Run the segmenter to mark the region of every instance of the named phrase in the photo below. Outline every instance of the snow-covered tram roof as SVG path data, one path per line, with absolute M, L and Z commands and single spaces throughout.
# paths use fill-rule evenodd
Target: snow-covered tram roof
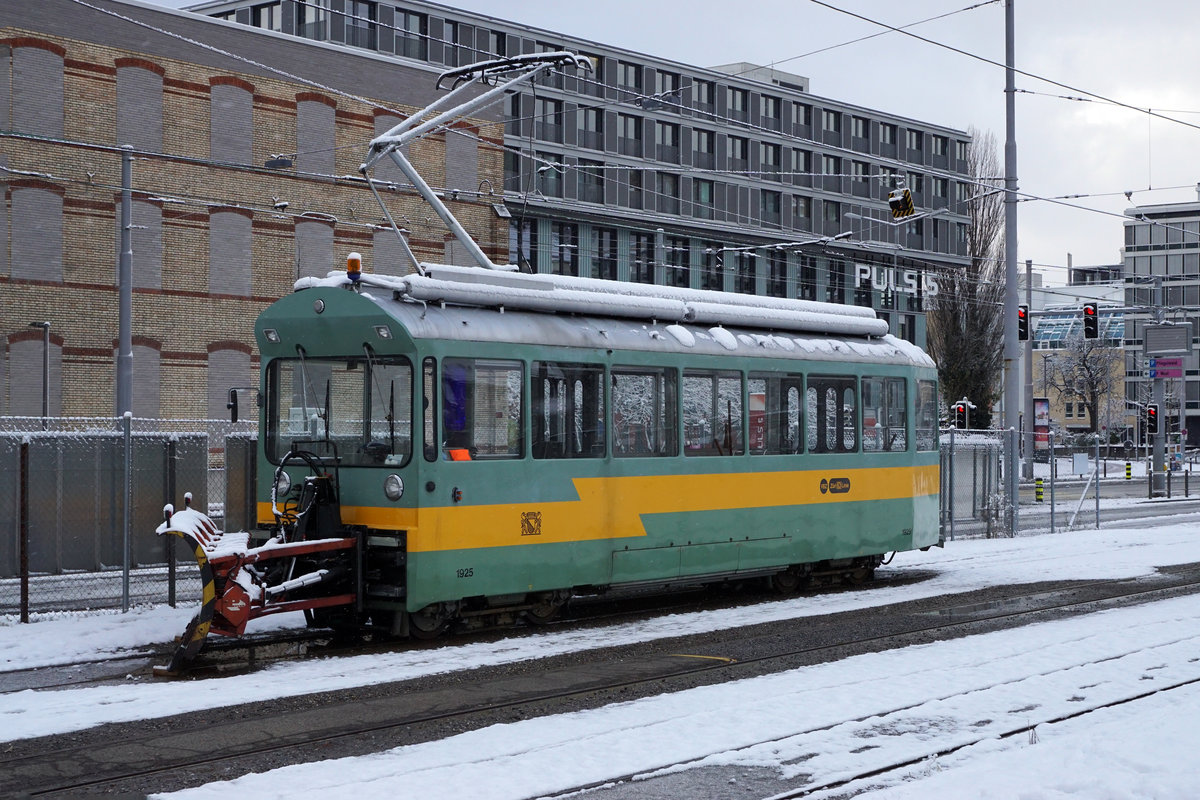
M 363 274 L 357 282 L 348 279 L 345 272 L 335 272 L 324 278 L 303 278 L 295 284 L 297 290 L 315 287 L 355 288 L 403 326 L 413 339 L 444 339 L 723 356 L 737 355 L 849 362 L 890 363 L 933 368 L 933 362 L 919 347 L 887 334 L 887 322 L 876 319 L 871 309 L 833 304 L 552 275 L 534 275 L 425 264 L 426 275 L 395 277 Z

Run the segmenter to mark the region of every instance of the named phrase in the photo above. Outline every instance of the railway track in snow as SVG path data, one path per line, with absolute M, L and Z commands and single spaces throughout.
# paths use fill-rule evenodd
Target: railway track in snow
M 1139 581 L 1100 581 L 1010 595 L 1003 601 L 980 602 L 974 595 L 941 598 L 939 605 L 919 611 L 895 610 L 885 616 L 897 622 L 870 636 L 845 635 L 858 627 L 839 623 L 840 614 L 823 621 L 843 631 L 836 639 L 808 645 L 813 636 L 795 633 L 817 617 L 722 632 L 719 645 L 702 637 L 688 637 L 534 662 L 520 669 L 474 670 L 469 677 L 456 673 L 432 679 L 254 704 L 252 708 L 223 709 L 99 728 L 70 735 L 12 742 L 0 749 L 0 795 L 18 790 L 31 797 L 60 797 L 119 792 L 164 791 L 289 764 L 369 752 L 433 739 L 503 721 L 598 706 L 614 701 L 777 672 L 856 654 L 964 635 L 1132 603 L 1146 602 L 1200 591 L 1200 566 L 1166 572 L 1153 586 Z M 921 709 L 898 707 L 888 712 L 897 715 L 919 713 Z M 902 763 L 878 765 L 879 770 L 904 768 Z M 842 720 L 839 725 L 867 724 L 867 720 Z M 762 641 L 772 641 L 775 646 L 761 652 Z M 792 636 L 781 640 L 778 631 L 792 630 Z M 470 681 L 471 692 L 462 692 L 464 679 Z M 263 742 L 263 731 L 272 731 L 272 738 Z

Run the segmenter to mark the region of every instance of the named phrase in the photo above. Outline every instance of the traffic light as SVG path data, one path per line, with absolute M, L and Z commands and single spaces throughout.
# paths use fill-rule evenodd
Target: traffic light
M 1087 303 L 1083 307 L 1084 339 L 1094 339 L 1098 338 L 1098 303 Z
M 909 216 L 913 214 L 915 210 L 910 191 L 906 188 L 889 191 L 888 202 L 894 219 Z
M 1017 311 L 1017 337 L 1019 341 L 1028 341 L 1030 337 L 1029 322 L 1029 313 L 1028 306 L 1024 305 L 1019 305 Z
M 967 407 L 965 403 L 959 402 L 954 405 L 954 427 L 960 429 L 967 429 Z
M 1158 404 L 1149 404 L 1145 407 L 1146 423 L 1146 431 L 1148 435 L 1155 435 L 1159 433 L 1159 408 Z

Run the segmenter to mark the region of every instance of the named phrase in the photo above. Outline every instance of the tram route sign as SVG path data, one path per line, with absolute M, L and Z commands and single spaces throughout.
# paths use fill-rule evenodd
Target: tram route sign
M 1190 323 L 1174 324 L 1146 325 L 1143 333 L 1144 353 L 1148 357 L 1191 354 L 1192 350 L 1192 333 Z

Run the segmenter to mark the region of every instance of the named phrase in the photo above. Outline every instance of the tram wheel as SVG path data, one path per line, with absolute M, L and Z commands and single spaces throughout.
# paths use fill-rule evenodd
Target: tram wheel
M 436 606 L 409 613 L 409 631 L 413 638 L 424 640 L 432 640 L 444 635 L 450 627 L 450 621 Z
M 780 594 L 787 595 L 793 594 L 800 590 L 801 587 L 807 584 L 808 579 L 792 569 L 788 569 L 771 575 L 768 579 L 768 583 L 771 589 Z
M 556 592 L 542 594 L 535 597 L 531 605 L 524 611 L 525 619 L 532 625 L 545 625 L 558 618 L 567 598 Z

